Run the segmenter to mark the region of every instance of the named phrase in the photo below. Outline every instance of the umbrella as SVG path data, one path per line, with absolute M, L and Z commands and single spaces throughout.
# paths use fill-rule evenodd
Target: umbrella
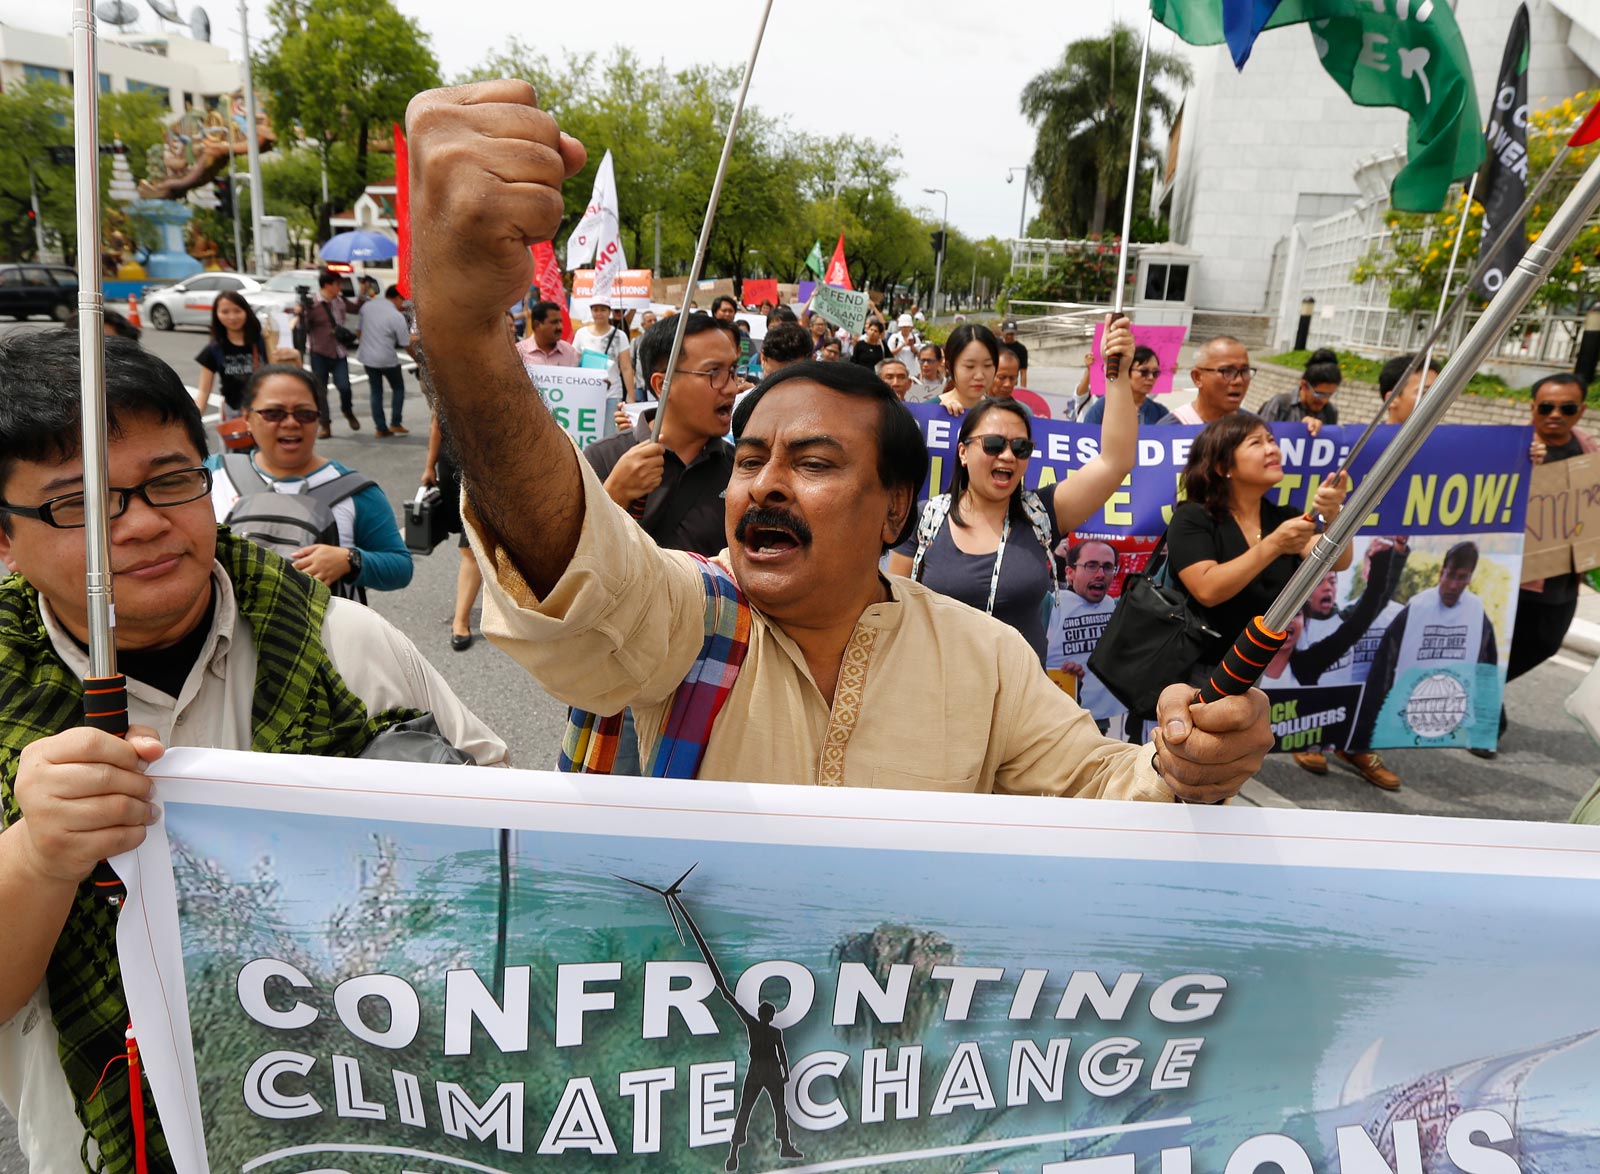
M 394 240 L 378 232 L 357 230 L 337 234 L 329 239 L 319 250 L 322 261 L 352 262 L 386 260 L 398 256 L 398 246 Z

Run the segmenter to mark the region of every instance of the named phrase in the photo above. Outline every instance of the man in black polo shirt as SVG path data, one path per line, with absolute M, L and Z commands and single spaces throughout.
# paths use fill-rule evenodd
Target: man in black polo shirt
M 724 496 L 733 467 L 733 446 L 726 439 L 740 382 L 735 374 L 741 356 L 737 333 L 729 322 L 706 314 L 691 314 L 686 322 L 683 348 L 668 398 L 659 443 L 650 439 L 656 407 L 647 408 L 631 431 L 590 445 L 583 453 L 603 481 L 607 495 L 632 514 L 659 546 L 713 557 L 726 546 Z M 676 317 L 657 322 L 639 340 L 638 378 L 648 379 L 650 391 L 659 398 L 677 326 Z M 631 711 L 625 711 L 613 773 L 622 775 L 640 773 L 637 735 Z
M 659 546 L 713 556 L 725 547 L 723 495 L 732 470 L 732 446 L 725 440 L 739 383 L 735 373 L 740 354 L 737 336 L 731 324 L 708 315 L 691 315 L 686 324 L 683 349 L 667 403 L 659 444 L 649 439 L 657 407 L 648 408 L 631 431 L 591 445 L 584 452 L 612 499 L 631 511 Z M 659 395 L 677 324 L 673 318 L 653 325 L 639 340 L 640 371 L 654 394 Z

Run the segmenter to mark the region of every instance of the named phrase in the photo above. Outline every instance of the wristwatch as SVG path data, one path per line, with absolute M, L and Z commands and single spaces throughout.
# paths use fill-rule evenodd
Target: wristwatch
M 361 573 L 363 562 L 362 552 L 355 548 L 346 548 L 349 570 L 342 581 L 353 582 L 358 579 Z

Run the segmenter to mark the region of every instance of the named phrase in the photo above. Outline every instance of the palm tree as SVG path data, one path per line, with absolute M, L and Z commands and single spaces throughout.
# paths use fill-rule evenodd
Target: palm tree
M 1123 194 L 1142 40 L 1135 28 L 1116 22 L 1106 37 L 1073 41 L 1063 52 L 1060 62 L 1032 78 L 1022 90 L 1020 104 L 1023 115 L 1038 128 L 1031 175 L 1040 199 L 1040 217 L 1062 236 L 1100 235 L 1105 228 L 1108 207 Z M 1178 106 L 1174 99 L 1160 87 L 1162 83 L 1181 89 L 1191 82 L 1191 71 L 1183 57 L 1151 49 L 1141 131 L 1142 153 L 1158 158 L 1159 152 L 1149 139 L 1155 118 L 1170 127 Z

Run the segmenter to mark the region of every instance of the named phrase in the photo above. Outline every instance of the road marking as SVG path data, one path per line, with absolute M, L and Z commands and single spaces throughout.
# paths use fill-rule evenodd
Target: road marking
M 1255 778 L 1250 778 L 1239 791 L 1239 798 L 1254 806 L 1264 808 L 1299 808 L 1298 804 L 1277 792 L 1266 784 Z
M 1549 658 L 1550 662 L 1586 675 L 1594 668 L 1594 662 L 1584 662 L 1556 653 Z

